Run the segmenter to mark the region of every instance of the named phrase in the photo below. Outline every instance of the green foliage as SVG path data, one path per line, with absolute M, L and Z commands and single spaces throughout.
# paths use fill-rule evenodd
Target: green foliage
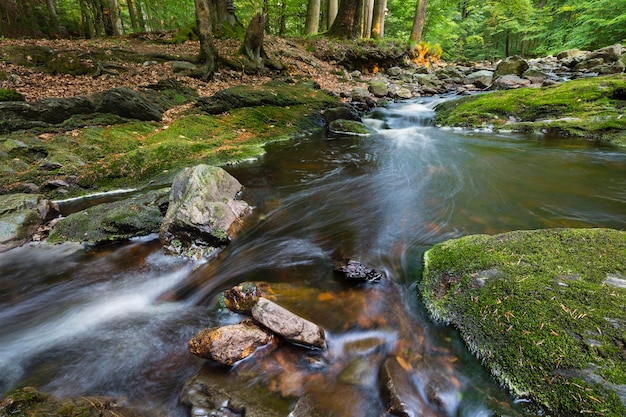
M 24 97 L 14 89 L 10 89 L 0 88 L 0 102 L 5 101 L 24 101 Z

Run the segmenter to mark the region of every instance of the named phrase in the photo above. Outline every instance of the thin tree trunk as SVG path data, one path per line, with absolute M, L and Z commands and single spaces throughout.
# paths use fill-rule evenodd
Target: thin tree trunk
M 417 0 L 416 9 L 413 25 L 410 37 L 410 41 L 415 44 L 420 42 L 424 25 L 427 6 L 427 0 Z
M 308 3 L 306 20 L 305 25 L 305 35 L 313 35 L 318 33 L 319 29 L 320 4 L 320 0 L 309 0 Z
M 202 79 L 209 79 L 214 73 L 217 67 L 217 52 L 213 40 L 211 15 L 208 0 L 195 0 L 196 20 L 198 30 L 200 43 L 200 51 L 198 61 L 203 64 L 203 70 Z
M 136 12 L 135 3 L 134 5 L 134 0 L 126 0 L 126 2 L 131 22 L 131 26 L 134 32 L 139 30 L 139 24 Z
M 362 38 L 370 38 L 371 34 L 373 17 L 374 7 L 374 0 L 364 0 L 363 17 L 363 25 Z
M 257 13 L 251 20 L 246 31 L 243 47 L 243 52 L 250 61 L 254 63 L 260 68 L 263 64 L 264 53 L 263 48 L 264 35 L 265 15 Z
M 119 36 L 124 34 L 124 30 L 122 21 L 121 17 L 119 0 L 109 0 L 109 4 L 110 16 L 112 31 L 114 36 Z
M 53 0 L 47 0 L 47 4 L 51 19 L 51 22 L 55 33 L 58 34 L 60 33 L 60 27 L 55 5 Z
M 373 20 L 372 24 L 371 37 L 375 39 L 384 39 L 384 28 L 385 16 L 386 12 L 387 0 L 375 0 L 374 5 L 374 9 Z
M 332 27 L 333 24 L 338 12 L 338 0 L 328 0 L 328 28 Z
M 146 32 L 150 31 L 150 29 L 146 24 L 146 16 L 144 15 L 143 6 L 141 2 L 141 0 L 133 0 L 135 4 L 135 11 L 139 26 L 142 31 Z
M 279 34 L 280 36 L 284 36 L 286 32 L 286 3 L 287 2 L 283 1 L 281 6 L 281 10 L 279 26 Z

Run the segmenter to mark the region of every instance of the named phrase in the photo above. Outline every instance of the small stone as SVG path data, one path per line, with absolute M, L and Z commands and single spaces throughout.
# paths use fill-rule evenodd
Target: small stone
M 265 298 L 261 297 L 252 309 L 252 316 L 260 323 L 276 333 L 282 336 L 287 340 L 294 343 L 312 347 L 325 348 L 325 337 L 323 329 L 318 325 L 303 318 L 297 315 L 277 304 Z

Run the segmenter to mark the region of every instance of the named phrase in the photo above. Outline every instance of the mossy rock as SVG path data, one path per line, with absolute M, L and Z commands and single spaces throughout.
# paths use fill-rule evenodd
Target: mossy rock
M 25 417 L 37 417 L 41 416 L 58 417 L 141 417 L 142 413 L 137 410 L 118 405 L 115 399 L 111 397 L 84 397 L 62 400 L 48 394 L 40 392 L 32 387 L 23 387 L 8 393 L 0 402 L 0 416 Z
M 50 243 L 57 243 L 66 241 L 83 242 L 98 244 L 111 241 L 127 240 L 133 237 L 157 233 L 167 207 L 169 194 L 169 188 L 156 190 L 134 197 L 120 201 L 103 204 L 72 214 L 60 221 L 52 230 L 49 236 Z
M 626 232 L 608 229 L 550 229 L 530 231 L 517 231 L 494 236 L 474 235 L 444 242 L 433 247 L 425 255 L 425 269 L 419 286 L 425 305 L 434 319 L 455 326 L 470 349 L 502 384 L 508 387 L 514 395 L 528 398 L 548 410 L 546 415 L 567 416 L 588 413 L 614 417 L 626 415 L 626 319 L 624 315 L 626 302 Z
M 447 126 L 476 127 L 492 126 L 497 129 L 501 128 L 523 131 L 550 132 L 588 139 L 604 140 L 626 145 L 626 120 L 623 116 L 626 109 L 626 103 L 622 93 L 626 87 L 626 74 L 609 76 L 577 79 L 554 86 L 538 88 L 526 88 L 495 92 L 448 101 L 437 106 L 436 124 Z
M 366 125 L 360 122 L 351 120 L 340 119 L 332 121 L 329 125 L 329 129 L 330 133 L 334 135 L 345 136 L 369 136 L 373 134 L 374 130 Z

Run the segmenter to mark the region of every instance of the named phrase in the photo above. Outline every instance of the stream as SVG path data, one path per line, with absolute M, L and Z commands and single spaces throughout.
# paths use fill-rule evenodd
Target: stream
M 386 356 L 403 355 L 413 373 L 412 383 L 429 405 L 429 415 L 450 416 L 532 415 L 523 402 L 500 388 L 464 346 L 454 329 L 431 322 L 416 293 L 423 251 L 443 240 L 478 233 L 495 234 L 513 230 L 565 227 L 604 227 L 626 230 L 626 150 L 559 138 L 437 128 L 432 126 L 436 97 L 392 104 L 375 110 L 363 120 L 378 131 L 369 138 L 311 136 L 268 145 L 266 154 L 257 160 L 225 168 L 245 186 L 242 198 L 254 208 L 236 239 L 210 263 L 195 263 L 164 255 L 156 235 L 91 249 L 69 244 L 52 246 L 31 244 L 0 254 L 0 395 L 26 384 L 61 397 L 111 394 L 153 416 L 189 416 L 189 409 L 178 400 L 185 383 L 200 369 L 224 380 L 229 389 L 262 399 L 280 415 L 287 416 L 298 398 L 306 395 L 330 416 L 385 416 L 385 405 L 377 388 L 378 368 Z M 324 327 L 329 348 L 323 352 L 302 352 L 302 348 L 282 349 L 271 357 L 243 361 L 230 371 L 214 367 L 188 353 L 187 342 L 202 328 L 237 323 L 243 317 L 217 308 L 220 292 L 244 281 L 265 281 L 275 288 L 278 303 Z M 385 274 L 380 283 L 348 286 L 333 275 L 333 260 L 351 258 Z

